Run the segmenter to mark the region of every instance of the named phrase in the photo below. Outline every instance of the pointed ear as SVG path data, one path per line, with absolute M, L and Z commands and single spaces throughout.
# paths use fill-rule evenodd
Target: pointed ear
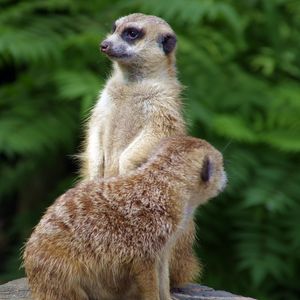
M 206 156 L 203 161 L 201 172 L 201 178 L 203 182 L 208 182 L 210 180 L 213 171 L 211 162 L 208 156 Z
M 162 48 L 165 54 L 167 55 L 173 51 L 176 45 L 177 40 L 175 35 L 171 34 L 164 34 L 159 36 L 158 41 L 159 44 Z

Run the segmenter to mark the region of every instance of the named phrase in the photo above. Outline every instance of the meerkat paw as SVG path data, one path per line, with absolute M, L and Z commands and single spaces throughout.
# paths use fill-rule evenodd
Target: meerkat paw
M 127 173 L 136 169 L 140 166 L 140 164 L 139 162 L 127 159 L 124 159 L 120 158 L 119 167 L 119 174 L 121 174 L 122 175 Z
M 133 164 L 120 164 L 119 167 L 119 174 L 122 175 L 123 175 L 129 172 L 134 170 L 135 168 Z

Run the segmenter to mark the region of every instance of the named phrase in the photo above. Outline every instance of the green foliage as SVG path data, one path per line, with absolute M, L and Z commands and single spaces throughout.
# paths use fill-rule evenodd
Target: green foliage
M 20 248 L 47 205 L 59 194 L 74 184 L 78 165 L 70 156 L 79 152 L 86 118 L 109 71 L 109 62 L 98 52 L 98 45 L 116 17 L 136 11 L 159 15 L 171 23 L 178 35 L 178 66 L 180 79 L 187 88 L 184 93 L 186 112 L 191 134 L 207 139 L 224 153 L 230 185 L 225 193 L 199 210 L 197 214 L 198 230 L 198 253 L 205 267 L 203 282 L 211 286 L 264 299 L 298 299 L 300 270 L 300 174 L 298 170 L 300 162 L 300 2 L 296 0 L 238 0 L 175 0 L 99 1 L 59 0 L 38 1 L 30 0 L 20 2 L 1 1 L 0 20 L 0 178 L 0 230 L 0 280 L 6 280 L 20 275 L 19 266 Z

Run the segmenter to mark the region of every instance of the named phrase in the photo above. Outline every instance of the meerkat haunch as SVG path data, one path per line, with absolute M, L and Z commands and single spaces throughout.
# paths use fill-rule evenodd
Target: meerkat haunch
M 107 300 L 111 299 L 150 300 L 171 300 L 169 285 L 168 263 L 172 245 L 176 242 L 180 232 L 185 230 L 188 221 L 198 205 L 217 195 L 225 187 L 226 177 L 223 167 L 222 155 L 208 143 L 198 138 L 182 137 L 164 138 L 146 163 L 132 173 L 107 179 L 96 179 L 80 183 L 60 197 L 49 207 L 27 242 L 24 253 L 24 264 L 32 294 L 33 299 L 46 300 L 78 300 L 82 299 Z
M 114 24 L 112 31 L 101 44 L 101 49 L 113 62 L 113 70 L 93 110 L 88 126 L 85 148 L 82 157 L 82 170 L 83 178 L 90 179 L 101 177 L 108 177 L 126 173 L 133 170 L 146 161 L 150 153 L 157 144 L 161 138 L 181 134 L 186 134 L 186 129 L 181 110 L 182 105 L 180 95 L 182 89 L 181 85 L 177 79 L 175 61 L 176 36 L 168 23 L 158 17 L 141 14 L 131 14 L 117 20 Z M 188 227 L 175 247 L 171 259 L 171 286 L 175 287 L 191 281 L 200 273 L 200 267 L 192 248 L 194 240 L 195 226 L 191 217 Z

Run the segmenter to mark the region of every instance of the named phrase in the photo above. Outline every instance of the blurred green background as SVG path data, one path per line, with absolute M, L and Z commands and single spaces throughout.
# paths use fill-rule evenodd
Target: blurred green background
M 300 299 L 300 118 L 300 0 L 171 0 L 119 1 L 91 0 L 87 1 L 71 0 L 26 1 L 0 0 L 0 6 L 0 209 L 0 283 L 24 275 L 20 265 L 20 248 L 45 209 L 56 197 L 76 182 L 79 166 L 73 155 L 79 153 L 86 119 L 110 71 L 110 62 L 99 51 L 99 42 L 110 29 L 114 19 L 132 12 L 142 12 L 163 17 L 172 25 L 178 35 L 177 59 L 180 79 L 186 87 L 184 94 L 185 114 L 192 134 L 206 139 L 224 153 L 230 183 L 225 193 L 202 208 L 197 212 L 198 244 L 196 250 L 204 265 L 203 283 L 213 287 L 263 299 Z

